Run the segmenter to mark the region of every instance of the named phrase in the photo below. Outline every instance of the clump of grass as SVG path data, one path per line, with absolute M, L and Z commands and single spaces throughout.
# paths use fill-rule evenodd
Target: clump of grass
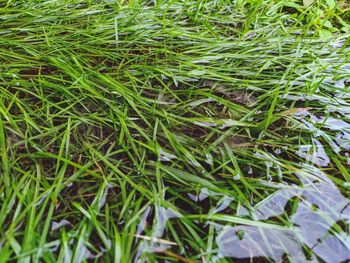
M 297 261 L 304 257 L 317 258 L 327 261 L 336 253 L 339 259 L 347 259 L 349 223 L 345 218 L 349 213 L 346 203 L 349 192 L 349 116 L 350 112 L 349 81 L 349 19 L 347 3 L 338 1 L 154 1 L 9 1 L 0 3 L 0 170 L 0 262 L 12 261 L 27 262 L 144 261 L 225 262 L 235 258 L 264 257 L 266 261 L 279 261 L 281 256 Z M 319 238 L 328 246 L 339 245 L 339 250 L 321 252 L 306 238 L 302 224 L 308 226 L 310 222 L 301 219 L 300 209 L 315 217 L 326 226 L 327 233 Z M 244 243 L 248 237 L 253 241 L 242 245 L 238 240 L 229 240 L 226 236 L 236 236 Z M 263 236 L 276 236 L 281 239 L 277 243 Z M 246 257 L 244 248 L 256 249 Z M 272 206 L 268 200 L 279 197 Z M 333 203 L 345 204 L 342 210 Z M 259 215 L 258 210 L 265 210 L 265 216 Z M 288 246 L 290 235 L 295 242 Z

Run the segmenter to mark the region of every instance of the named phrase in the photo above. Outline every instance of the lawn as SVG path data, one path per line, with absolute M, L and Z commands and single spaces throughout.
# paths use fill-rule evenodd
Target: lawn
M 162 0 L 145 1 L 137 0 L 0 0 L 0 262 L 235 262 L 347 262 L 350 258 L 350 5 L 346 0 L 202 0 L 198 1 Z

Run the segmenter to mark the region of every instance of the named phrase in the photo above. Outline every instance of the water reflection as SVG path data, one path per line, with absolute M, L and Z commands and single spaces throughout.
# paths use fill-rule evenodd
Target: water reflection
M 325 117 L 323 116 L 319 117 L 312 114 L 309 111 L 305 110 L 294 116 L 294 123 L 293 127 L 297 127 L 301 129 L 309 131 L 314 132 L 314 137 L 322 137 L 332 148 L 335 153 L 339 153 L 341 149 L 350 150 L 350 123 L 347 122 L 339 118 L 331 117 Z M 303 152 L 309 149 L 304 148 L 309 146 L 303 146 L 297 154 L 302 157 L 312 162 L 317 165 L 326 166 L 329 160 L 326 156 L 321 143 L 315 139 L 312 140 L 316 146 L 318 153 L 314 151 L 313 156 L 306 156 Z M 338 112 L 346 116 L 349 114 L 349 109 L 345 108 L 339 107 Z M 334 140 L 329 136 L 326 131 L 321 130 L 321 128 L 336 132 Z M 337 111 L 331 107 L 330 112 Z M 318 159 L 320 156 L 323 160 Z
M 222 257 L 230 257 L 242 259 L 264 257 L 281 263 L 285 254 L 289 253 L 292 262 L 305 262 L 306 258 L 302 251 L 302 245 L 297 237 L 292 230 L 287 230 L 283 231 L 274 229 L 250 226 L 237 226 L 235 227 L 225 226 L 220 229 L 216 240 L 219 250 L 220 251 L 216 261 Z
M 166 225 L 167 221 L 173 218 L 178 218 L 181 216 L 170 208 L 166 208 L 161 206 L 154 206 L 154 217 L 151 226 L 153 228 L 148 231 L 149 235 L 140 235 L 147 230 L 147 219 L 149 219 L 151 212 L 151 207 L 147 207 L 138 226 L 136 237 L 140 240 L 136 256 L 134 262 L 147 262 L 143 258 L 144 254 L 165 251 L 171 247 L 174 243 L 174 242 L 167 240 L 160 239 L 164 234 L 166 230 Z
M 330 160 L 325 151 L 321 143 L 316 139 L 312 139 L 312 141 L 314 145 L 304 145 L 300 146 L 300 151 L 295 152 L 297 155 L 303 158 L 307 161 L 319 166 L 320 166 L 324 167 L 329 165 Z
M 235 225 L 221 225 L 210 220 L 205 223 L 213 224 L 215 231 L 215 243 L 216 249 L 214 254 L 208 262 L 220 262 L 224 258 L 249 259 L 262 257 L 275 262 L 336 262 L 347 262 L 350 258 L 350 202 L 327 175 L 320 169 L 311 164 L 304 164 L 302 168 L 293 174 L 299 180 L 298 184 L 283 182 L 276 183 L 271 181 L 260 180 L 261 185 L 274 189 L 275 192 L 251 208 L 240 206 L 236 216 L 252 220 L 247 224 L 242 223 Z M 145 255 L 149 253 L 158 253 L 164 251 L 174 250 L 178 248 L 167 226 L 168 220 L 177 221 L 183 216 L 173 209 L 160 206 L 148 206 L 141 217 L 135 237 L 138 241 L 138 248 L 135 262 L 146 262 Z M 220 216 L 236 199 L 203 187 L 197 194 L 186 194 L 188 198 L 197 203 L 210 199 L 214 203 L 207 216 L 215 215 Z M 276 164 L 265 156 L 264 160 Z M 264 158 L 264 154 L 259 154 L 260 159 Z
M 293 262 L 316 261 L 316 256 L 326 262 L 342 262 L 350 259 L 350 238 L 349 234 L 350 212 L 350 204 L 348 199 L 343 196 L 339 190 L 327 176 L 315 167 L 306 166 L 306 171 L 295 174 L 303 182 L 301 186 L 293 185 L 265 183 L 278 189 L 275 193 L 256 205 L 252 211 L 242 209 L 239 215 L 250 217 L 258 222 L 262 220 L 268 220 L 286 213 L 286 205 L 294 198 L 298 199 L 296 211 L 287 217 L 292 226 L 283 230 L 274 228 L 273 223 L 270 227 L 262 226 L 244 226 L 240 225 L 235 227 L 227 226 L 218 229 L 217 243 L 219 250 L 218 257 L 250 258 L 263 256 L 282 263 L 284 257 L 288 255 Z M 304 251 L 303 245 L 314 253 L 308 256 Z

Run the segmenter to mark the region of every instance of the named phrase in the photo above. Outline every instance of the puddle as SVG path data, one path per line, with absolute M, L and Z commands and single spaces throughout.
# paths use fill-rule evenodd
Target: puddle
M 302 245 L 293 231 L 289 230 L 282 231 L 280 230 L 265 228 L 250 226 L 239 226 L 235 227 L 225 226 L 219 229 L 216 241 L 220 252 L 217 256 L 217 262 L 220 258 L 229 257 L 239 259 L 245 259 L 261 257 L 269 258 L 277 262 L 282 262 L 283 258 L 286 253 L 290 254 L 292 262 L 305 262 L 306 258 L 302 251 Z
M 168 223 L 171 223 L 176 231 L 180 230 L 179 237 L 182 237 L 181 228 L 177 230 L 177 226 L 182 224 L 180 220 L 187 220 L 182 218 L 183 215 L 171 208 L 166 208 L 162 206 L 148 206 L 140 217 L 135 236 L 137 240 L 137 251 L 134 262 L 149 262 L 145 259 L 148 253 L 155 253 L 157 254 L 178 249 L 179 246 L 173 236 L 171 231 L 169 231 Z M 203 206 L 199 205 L 204 202 L 213 202 L 214 205 L 210 208 L 209 214 L 213 215 L 221 212 L 228 208 L 235 198 L 216 192 L 204 187 L 199 190 L 196 194 L 184 192 L 184 197 L 189 199 L 198 204 L 198 208 Z M 184 206 L 183 209 L 189 209 Z
M 327 117 L 317 117 L 313 115 L 311 115 L 311 121 L 315 124 L 319 124 L 330 130 L 337 131 L 349 130 L 350 128 L 350 124 L 342 120 L 331 117 L 325 118 Z
M 218 258 L 226 257 L 241 258 L 267 257 L 277 262 L 284 262 L 284 258 L 288 256 L 292 262 L 319 262 L 316 257 L 320 258 L 325 262 L 344 262 L 350 259 L 350 237 L 348 232 L 350 225 L 350 203 L 328 177 L 319 169 L 310 165 L 306 165 L 302 172 L 296 174 L 302 185 L 277 184 L 265 181 L 260 183 L 276 188 L 276 192 L 254 206 L 250 212 L 246 209 L 239 210 L 239 217 L 250 217 L 253 221 L 252 225 L 224 226 L 216 226 L 217 234 Z M 286 216 L 291 227 L 275 228 L 275 216 Z M 297 206 L 294 213 L 286 215 L 286 206 L 293 198 L 298 200 Z M 273 224 L 261 226 L 259 223 L 267 220 Z M 304 246 L 313 253 L 307 256 Z
M 344 116 L 346 117 L 350 117 L 350 106 L 331 106 L 329 109 L 329 111 L 333 113 L 336 112 L 334 113 L 339 113 Z
M 294 115 L 295 122 L 293 123 L 292 127 L 308 131 L 314 132 L 314 137 L 322 137 L 331 147 L 335 153 L 339 153 L 341 149 L 350 150 L 350 123 L 339 118 L 332 117 L 316 116 L 307 111 L 304 111 L 303 114 Z M 327 157 L 322 145 L 317 139 L 312 139 L 313 143 L 313 146 L 309 145 L 302 145 L 297 153 L 299 156 L 304 158 L 308 161 L 310 161 L 317 165 L 327 166 L 329 162 L 329 158 Z M 349 113 L 349 107 L 341 107 L 337 108 L 330 107 L 330 112 L 334 112 L 336 111 L 347 117 Z M 333 139 L 327 134 L 331 132 L 336 135 Z M 312 152 L 310 155 L 310 151 Z
M 192 200 L 196 202 L 200 202 L 204 200 L 208 197 L 208 193 L 207 191 L 203 191 L 203 188 L 198 195 L 191 194 L 189 193 L 187 194 L 191 200 Z
M 350 133 L 348 132 L 344 132 L 340 133 L 337 133 L 335 139 L 335 140 L 337 144 L 343 146 L 341 147 L 347 150 L 350 150 Z
M 54 221 L 52 222 L 51 231 L 54 231 L 64 226 L 72 224 L 67 220 L 64 219 L 58 222 Z
M 136 238 L 139 239 L 139 244 L 137 249 L 137 253 L 135 257 L 135 262 L 144 262 L 143 255 L 150 253 L 158 253 L 162 251 L 165 251 L 175 245 L 176 243 L 171 240 L 161 239 L 166 231 L 166 225 L 167 221 L 173 218 L 178 218 L 181 216 L 171 209 L 160 206 L 154 206 L 153 209 L 154 216 L 152 222 L 146 222 L 150 218 L 152 207 L 147 207 L 138 226 L 137 231 Z M 147 226 L 152 227 L 147 231 Z
M 215 214 L 220 212 L 224 210 L 229 207 L 229 206 L 235 199 L 233 197 L 229 197 L 225 195 L 219 200 L 217 204 L 210 212 L 210 214 Z
M 217 199 L 220 198 L 218 202 L 217 201 L 217 206 L 212 208 L 213 211 L 210 213 L 215 213 L 215 211 L 222 210 L 224 209 L 223 206 L 227 207 L 229 204 L 231 202 L 235 199 L 233 198 L 221 193 L 218 193 L 207 188 L 201 188 L 201 189 L 197 195 L 189 193 L 186 195 L 193 201 L 197 202 L 201 202 L 208 198 L 213 197 L 217 197 Z M 220 206 L 220 210 L 219 208 Z
M 338 103 L 335 99 L 329 98 L 327 98 L 323 96 L 313 95 L 308 95 L 305 94 L 301 95 L 286 95 L 282 97 L 282 96 L 279 98 L 287 99 L 293 101 L 316 101 L 320 102 L 324 104 L 338 104 Z M 345 102 L 342 103 L 345 104 Z
M 330 162 L 330 160 L 325 151 L 321 143 L 316 139 L 312 139 L 313 145 L 304 145 L 300 146 L 300 150 L 295 153 L 300 157 L 304 158 L 307 162 L 310 162 L 316 165 L 324 167 L 328 166 Z

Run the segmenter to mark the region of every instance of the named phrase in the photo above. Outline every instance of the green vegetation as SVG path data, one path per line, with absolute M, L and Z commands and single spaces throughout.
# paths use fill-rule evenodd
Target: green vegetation
M 155 1 L 9 0 L 0 3 L 0 262 L 166 262 L 233 262 L 237 259 L 259 258 L 260 262 L 281 261 L 304 262 L 307 258 L 331 263 L 350 259 L 350 206 L 347 198 L 350 194 L 350 5 L 346 2 L 330 0 L 251 0 Z

